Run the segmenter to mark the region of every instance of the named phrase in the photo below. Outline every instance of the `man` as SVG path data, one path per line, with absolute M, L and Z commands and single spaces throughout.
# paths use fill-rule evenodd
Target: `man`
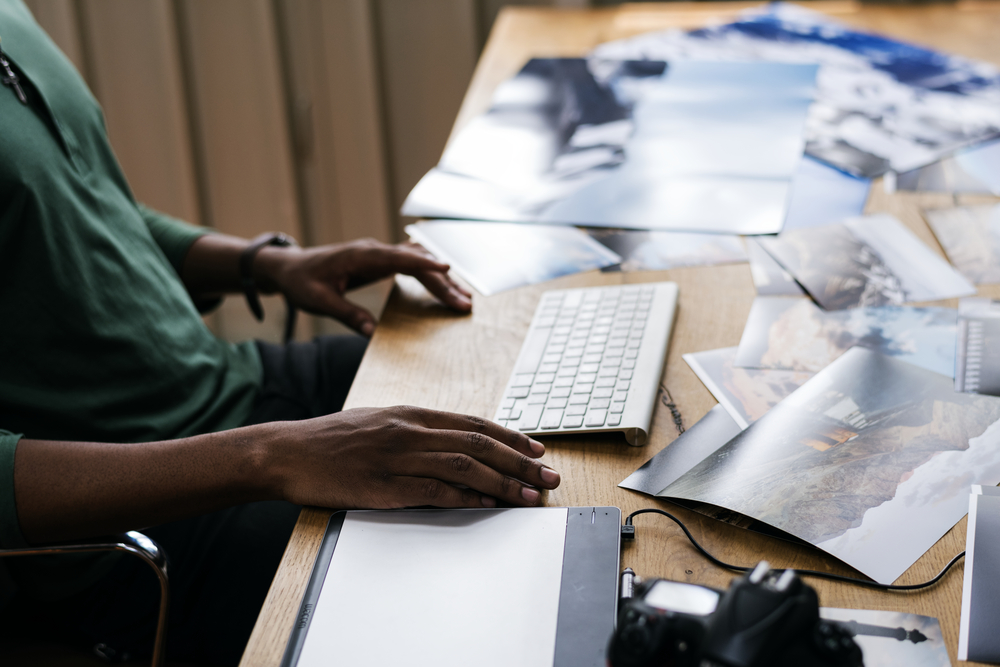
M 493 507 L 498 502 L 537 505 L 540 490 L 558 486 L 559 475 L 541 464 L 542 444 L 485 420 L 415 408 L 339 410 L 364 347 L 358 340 L 330 339 L 284 347 L 219 341 L 206 329 L 194 305 L 241 288 L 240 256 L 257 291 L 283 293 L 302 310 L 338 317 L 365 334 L 372 333 L 372 317 L 342 298 L 347 287 L 400 272 L 414 275 L 445 304 L 464 312 L 471 308 L 470 296 L 447 277 L 448 267 L 414 246 L 389 246 L 370 241 L 308 249 L 267 245 L 247 252 L 247 241 L 194 228 L 136 204 L 110 149 L 99 108 L 74 69 L 33 20 L 21 0 L 0 0 L 0 72 L 4 85 L 0 92 L 0 321 L 0 513 L 0 547 L 47 543 L 146 527 L 171 556 L 172 606 L 168 658 L 206 664 L 233 664 L 238 660 L 301 505 L 380 508 L 412 506 Z M 106 643 L 120 654 L 149 652 L 156 598 L 152 578 L 135 559 L 62 557 L 0 561 L 0 593 L 6 593 L 6 629 L 32 604 L 81 641 Z

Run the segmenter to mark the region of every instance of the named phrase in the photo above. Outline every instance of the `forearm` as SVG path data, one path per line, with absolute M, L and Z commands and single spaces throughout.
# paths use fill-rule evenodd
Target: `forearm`
M 263 425 L 163 442 L 124 444 L 22 440 L 17 446 L 14 468 L 15 497 L 22 534 L 29 543 L 40 544 L 96 536 L 156 525 L 241 503 L 278 497 L 279 484 L 268 473 L 267 459 L 278 434 L 273 425 Z
M 242 238 L 221 234 L 208 234 L 197 239 L 190 247 L 185 256 L 181 272 L 181 279 L 190 294 L 203 299 L 242 291 L 242 287 L 239 263 L 241 254 L 251 242 Z M 252 268 L 255 282 L 260 292 L 270 293 L 276 290 L 272 277 L 275 261 L 283 253 L 294 252 L 296 249 L 266 246 L 257 251 Z

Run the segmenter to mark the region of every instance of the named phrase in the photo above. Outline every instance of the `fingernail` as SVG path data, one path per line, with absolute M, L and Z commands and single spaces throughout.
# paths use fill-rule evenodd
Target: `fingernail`
M 548 485 L 554 486 L 558 485 L 560 481 L 560 477 L 559 473 L 548 467 L 543 467 L 540 472 L 541 479 Z
M 361 332 L 367 336 L 372 336 L 374 329 L 374 325 L 371 321 L 367 321 L 361 325 Z
M 540 494 L 537 490 L 527 487 L 522 487 L 521 496 L 522 494 L 523 499 L 532 504 L 534 504 L 539 500 Z
M 492 508 L 496 507 L 496 501 L 493 497 L 485 496 L 481 496 L 481 502 L 483 506 L 488 508 Z
M 529 438 L 529 445 L 533 453 L 539 457 L 545 454 L 545 448 L 543 444 L 538 441 Z

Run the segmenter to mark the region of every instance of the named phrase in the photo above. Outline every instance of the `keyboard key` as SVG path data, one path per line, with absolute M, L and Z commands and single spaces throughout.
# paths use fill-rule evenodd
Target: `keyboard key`
M 548 394 L 552 387 L 550 383 L 543 384 L 537 383 L 531 387 L 530 394 Z
M 595 388 L 592 393 L 592 398 L 611 398 L 615 391 L 610 387 L 603 387 L 601 388 Z
M 591 384 L 597 379 L 596 368 L 594 373 L 586 373 L 582 372 L 577 375 L 576 379 L 578 383 L 586 383 Z
M 570 405 L 585 405 L 589 402 L 590 398 L 589 394 L 583 393 L 576 394 L 572 394 L 569 398 Z
M 606 419 L 606 410 L 592 410 L 587 412 L 585 421 L 586 427 L 598 427 L 603 426 Z
M 514 406 L 515 398 L 511 397 L 510 398 L 506 398 L 502 400 L 501 407 L 506 408 L 508 409 Z
M 517 424 L 517 430 L 524 431 L 533 430 L 537 429 L 544 405 L 539 404 L 527 406 L 522 413 L 521 417 Z
M 616 384 L 614 385 L 616 390 L 620 390 L 627 391 L 630 387 L 630 381 L 626 380 L 618 380 Z
M 630 370 L 635 368 L 636 363 L 636 359 L 624 359 L 621 364 L 621 368 Z
M 547 400 L 547 395 L 541 394 L 533 394 L 528 397 L 527 401 L 529 405 L 540 404 L 544 404 Z
M 621 370 L 618 375 L 619 379 L 627 380 L 631 380 L 633 372 L 632 370 Z
M 602 357 L 602 353 L 592 353 L 583 355 L 582 359 L 582 363 L 586 364 L 595 363 L 600 363 Z
M 619 426 L 621 422 L 621 418 L 622 418 L 620 414 L 613 414 L 609 416 L 607 422 L 607 426 Z
M 562 335 L 552 335 L 548 343 L 554 345 L 556 344 L 563 345 L 568 344 L 569 336 L 564 334 Z
M 516 407 L 510 410 L 510 420 L 514 421 L 519 420 L 522 414 L 522 408 Z
M 606 366 L 600 369 L 598 373 L 598 377 L 601 378 L 606 377 L 617 378 L 619 371 L 618 367 Z
M 586 404 L 578 404 L 576 405 L 570 405 L 565 411 L 565 415 L 570 416 L 578 416 L 586 414 Z
M 566 388 L 571 387 L 574 383 L 574 378 L 570 376 L 566 376 L 562 377 L 558 377 L 553 384 L 554 387 L 553 392 L 558 388 Z
M 563 358 L 561 362 L 560 361 L 560 366 L 564 368 L 567 367 L 575 367 L 579 365 L 580 358 Z
M 563 428 L 573 429 L 580 428 L 583 423 L 583 416 L 570 416 L 568 415 L 563 418 L 562 425 Z
M 620 359 L 623 355 L 625 351 L 624 348 L 618 347 L 608 347 L 604 353 L 604 360 L 607 361 L 613 359 Z
M 549 395 L 550 399 L 555 398 L 568 398 L 571 393 L 571 386 L 558 386 L 553 388 Z
M 580 365 L 579 369 L 579 373 L 588 374 L 596 374 L 599 369 L 599 363 L 585 363 Z
M 505 420 L 509 419 L 510 415 L 510 409 L 501 409 L 497 415 L 497 420 Z
M 589 404 L 589 408 L 596 409 L 607 410 L 610 406 L 611 401 L 608 399 L 602 399 L 592 398 Z
M 567 378 L 573 378 L 576 374 L 577 368 L 572 366 L 560 368 L 557 374 L 557 378 L 556 382 L 557 386 L 561 383 L 558 381 Z
M 534 379 L 534 374 L 519 374 L 514 376 L 514 379 L 510 386 L 517 387 L 530 386 Z
M 613 414 L 619 414 L 623 412 L 625 403 L 623 402 L 613 402 L 610 409 Z
M 543 357 L 543 363 L 546 363 L 544 357 L 553 354 L 561 355 L 565 350 L 566 345 L 562 344 L 556 344 L 550 343 L 547 348 L 544 356 Z
M 593 384 L 578 384 L 573 387 L 572 394 L 590 394 L 593 388 Z
M 514 387 L 508 390 L 507 395 L 508 398 L 526 398 L 529 394 L 529 387 L 525 386 L 521 387 Z
M 540 365 L 538 369 L 539 373 L 546 374 L 553 374 L 557 372 L 558 368 L 558 363 L 546 363 Z
M 613 401 L 625 401 L 627 397 L 627 391 L 615 391 L 613 397 Z
M 562 354 L 563 358 L 578 358 L 584 356 L 584 349 L 581 345 L 577 347 L 570 347 Z
M 542 359 L 542 363 L 559 363 L 562 357 L 562 354 L 551 353 L 543 355 Z
M 536 376 L 535 381 L 537 383 L 552 383 L 555 378 L 555 371 L 549 373 L 540 373 Z
M 565 397 L 549 397 L 549 398 L 546 404 L 546 408 L 551 408 L 564 409 L 568 403 L 568 399 Z
M 546 409 L 543 414 L 541 421 L 540 428 L 545 429 L 555 429 L 559 427 L 563 416 L 563 410 L 558 410 Z
M 604 376 L 606 377 L 598 377 L 595 383 L 595 387 L 601 387 L 614 388 L 616 380 L 614 376 L 610 377 Z

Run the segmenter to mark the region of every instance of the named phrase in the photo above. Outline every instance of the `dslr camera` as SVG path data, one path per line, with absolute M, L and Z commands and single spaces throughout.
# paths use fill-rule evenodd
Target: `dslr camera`
M 761 562 L 751 573 L 735 580 L 725 592 L 695 585 L 658 579 L 636 585 L 635 597 L 628 597 L 631 583 L 623 576 L 623 589 L 616 630 L 610 640 L 607 653 L 609 667 L 863 667 L 862 652 L 848 631 L 838 624 L 819 618 L 818 595 L 791 570 L 779 573 L 772 571 L 766 562 Z

